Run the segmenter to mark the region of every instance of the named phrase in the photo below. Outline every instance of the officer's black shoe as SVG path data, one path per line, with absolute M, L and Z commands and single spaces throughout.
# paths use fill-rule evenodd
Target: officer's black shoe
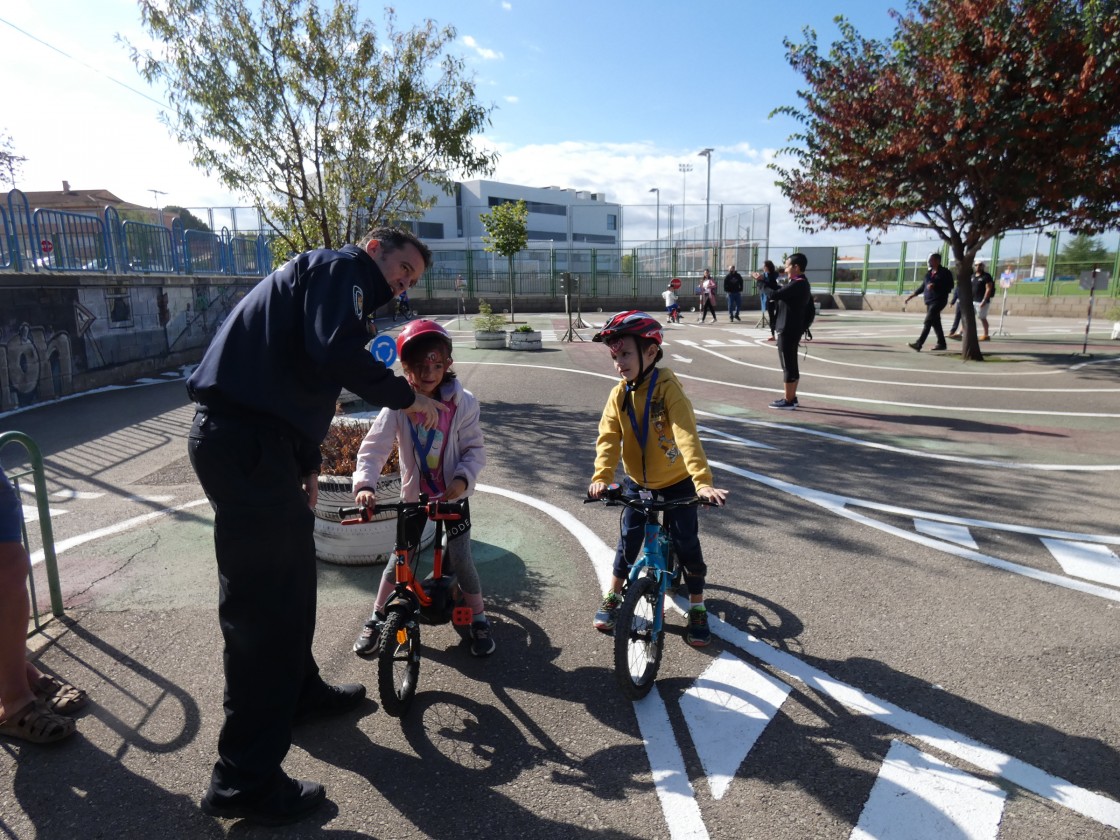
M 300 701 L 292 725 L 304 724 L 322 718 L 340 715 L 357 707 L 366 696 L 366 688 L 360 684 L 329 685 L 325 682 L 309 697 Z
M 217 796 L 211 788 L 201 799 L 200 808 L 206 815 L 227 819 L 242 819 L 265 825 L 283 825 L 303 819 L 316 810 L 325 800 L 325 788 L 317 783 L 292 779 L 284 775 L 279 782 L 263 793 L 254 795 L 238 794 L 231 797 Z

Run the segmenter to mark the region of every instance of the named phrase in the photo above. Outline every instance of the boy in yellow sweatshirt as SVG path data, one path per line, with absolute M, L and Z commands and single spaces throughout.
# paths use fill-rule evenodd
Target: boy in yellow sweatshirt
M 636 499 L 642 490 L 652 491 L 656 499 L 673 500 L 697 496 L 722 506 L 728 491 L 714 488 L 712 474 L 698 436 L 693 408 L 672 371 L 655 367 L 662 356 L 662 325 L 643 311 L 626 311 L 612 317 L 592 341 L 606 343 L 622 381 L 612 390 L 599 424 L 594 475 L 587 493 L 592 499 L 603 497 L 621 460 L 625 474 L 622 494 Z M 689 505 L 664 512 L 664 522 L 682 568 L 690 602 L 686 641 L 697 648 L 711 642 L 703 596 L 706 568 L 699 540 L 697 507 Z M 626 507 L 622 519 L 622 533 L 616 550 L 612 584 L 595 616 L 594 625 L 599 631 L 611 633 L 629 567 L 641 550 L 645 524 L 643 515 Z

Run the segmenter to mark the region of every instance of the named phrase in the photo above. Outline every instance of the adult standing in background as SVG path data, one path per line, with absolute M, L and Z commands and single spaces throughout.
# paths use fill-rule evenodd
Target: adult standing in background
M 364 685 L 329 686 L 322 678 L 312 652 L 316 613 L 316 567 L 313 528 L 320 450 L 343 386 L 373 404 L 412 411 L 430 428 L 437 423 L 440 407 L 372 357 L 366 346 L 376 310 L 415 284 L 431 263 L 431 251 L 410 232 L 387 228 L 373 230 L 357 245 L 301 253 L 258 283 L 230 313 L 186 385 L 197 406 L 187 446 L 192 465 L 215 512 L 214 537 L 219 576 L 219 621 L 224 638 L 225 716 L 210 785 L 200 805 L 208 815 L 274 824 L 293 822 L 313 812 L 326 798 L 321 784 L 289 778 L 281 768 L 295 724 L 354 709 L 366 695 Z
M 765 260 L 762 269 L 754 274 L 755 279 L 760 297 L 760 302 L 763 324 L 768 323 L 771 335 L 768 341 L 775 341 L 774 311 L 770 299 L 773 293 L 780 288 L 778 280 L 779 274 L 772 260 Z
M 946 305 L 954 284 L 952 274 L 942 266 L 940 253 L 934 252 L 929 255 L 927 263 L 929 269 L 925 275 L 922 284 L 904 300 L 904 305 L 916 296 L 921 295 L 926 306 L 926 315 L 919 338 L 908 345 L 915 351 L 920 351 L 932 327 L 938 342 L 932 349 L 936 351 L 947 349 L 945 337 L 941 323 L 940 314 Z
M 717 282 L 712 278 L 708 269 L 704 269 L 703 275 L 700 282 L 699 287 L 701 314 L 701 324 L 705 321 L 707 314 L 710 313 L 714 322 L 717 320 L 715 311 Z
M 736 270 L 736 266 L 733 264 L 729 266 L 728 272 L 724 279 L 723 289 L 727 296 L 727 300 L 729 320 L 741 322 L 740 312 L 742 295 L 744 284 L 741 274 Z
M 801 253 L 795 253 L 788 256 L 785 267 L 789 282 L 771 295 L 777 310 L 775 327 L 777 334 L 777 347 L 783 375 L 783 397 L 770 403 L 768 407 L 783 410 L 793 410 L 798 408 L 797 390 L 799 379 L 797 352 L 800 340 L 805 331 L 805 311 L 811 300 L 810 285 L 804 273 L 807 266 L 807 257 Z
M 986 263 L 978 262 L 975 267 L 972 279 L 972 292 L 974 304 L 976 308 L 976 317 L 983 326 L 983 334 L 977 338 L 981 341 L 990 341 L 990 332 L 988 317 L 991 299 L 995 296 L 995 283 L 991 275 L 986 270 Z

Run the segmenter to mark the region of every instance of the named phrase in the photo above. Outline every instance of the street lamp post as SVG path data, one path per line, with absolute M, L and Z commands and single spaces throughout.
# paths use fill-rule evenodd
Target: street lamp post
M 657 207 L 656 211 L 655 242 L 659 242 L 659 207 L 660 189 L 655 187 L 650 189 L 649 192 L 656 193 Z
M 682 241 L 685 234 L 685 219 L 687 202 L 686 195 L 686 183 L 687 173 L 693 170 L 693 164 L 679 163 L 679 170 L 682 174 L 682 220 L 681 229 Z
M 164 191 L 156 189 L 147 190 L 153 194 L 153 201 L 156 211 L 157 223 L 163 226 L 163 223 L 158 195 L 159 196 L 168 194 Z
M 710 220 L 710 192 L 711 170 L 711 156 L 714 149 L 709 147 L 702 150 L 697 156 L 703 156 L 707 158 L 707 176 L 706 199 L 705 234 L 705 244 L 708 240 Z

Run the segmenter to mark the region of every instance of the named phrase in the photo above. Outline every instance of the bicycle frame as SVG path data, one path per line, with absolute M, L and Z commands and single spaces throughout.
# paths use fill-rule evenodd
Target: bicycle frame
M 645 535 L 639 556 L 631 566 L 627 581 L 627 588 L 647 570 L 656 577 L 658 585 L 658 596 L 653 625 L 654 633 L 660 635 L 664 624 L 664 601 L 672 576 L 672 570 L 668 568 L 668 536 L 660 522 L 657 512 L 649 509 L 645 529 Z

